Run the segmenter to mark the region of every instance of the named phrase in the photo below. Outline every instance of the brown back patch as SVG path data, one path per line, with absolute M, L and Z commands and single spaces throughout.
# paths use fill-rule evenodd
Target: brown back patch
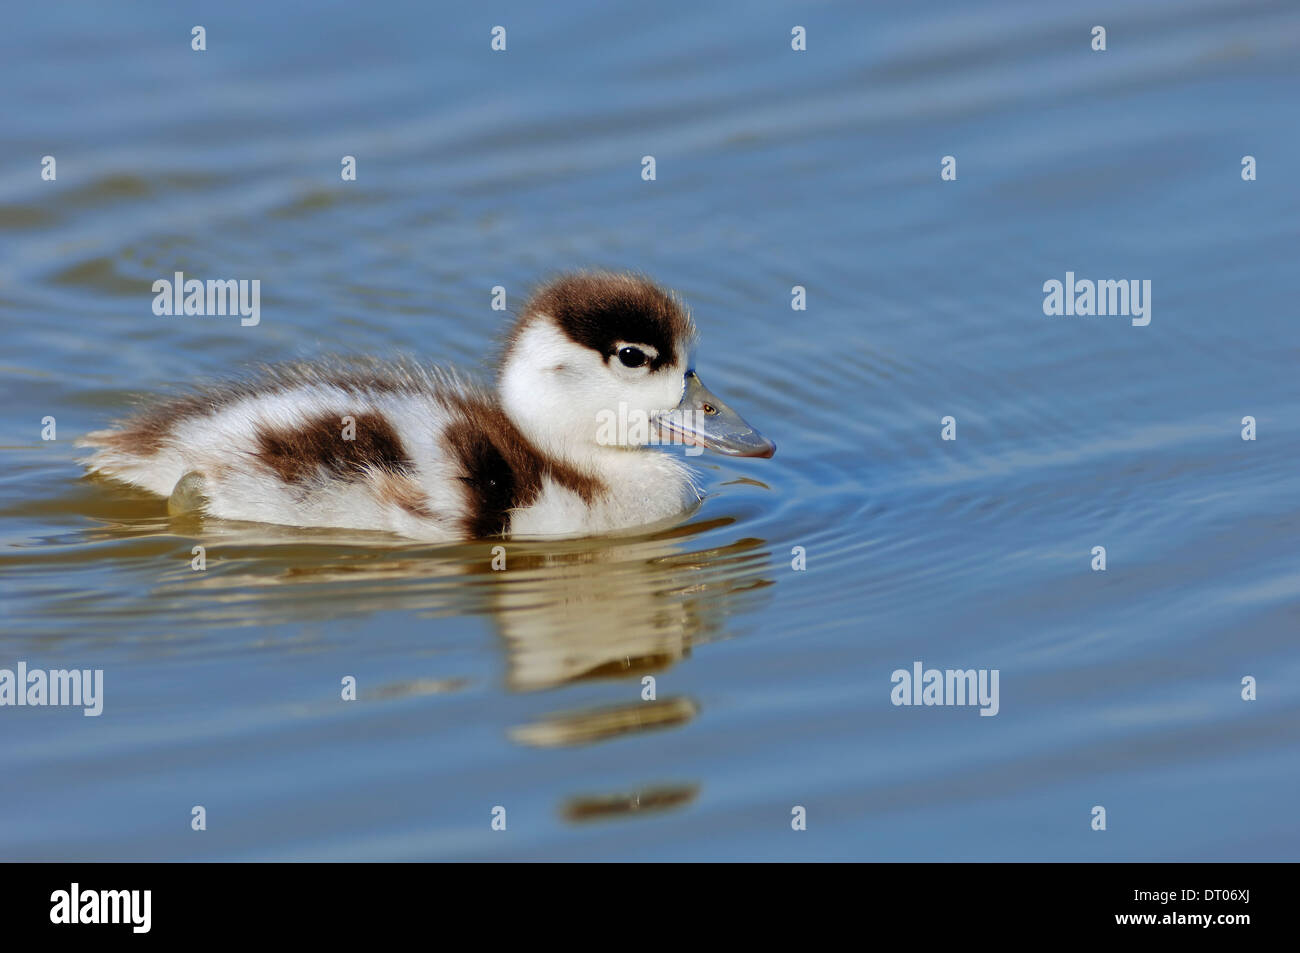
M 374 413 L 351 413 L 355 425 L 355 440 L 344 439 L 343 415 L 324 414 L 289 427 L 261 426 L 257 431 L 258 461 L 289 483 L 302 483 L 322 473 L 350 480 L 363 479 L 368 470 L 405 475 L 413 465 L 391 423 L 381 415 Z

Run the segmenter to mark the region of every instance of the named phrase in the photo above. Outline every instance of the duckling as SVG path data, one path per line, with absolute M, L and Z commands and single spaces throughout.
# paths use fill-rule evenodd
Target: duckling
M 308 527 L 381 530 L 428 542 L 508 536 L 583 536 L 633 528 L 678 516 L 703 498 L 691 469 L 681 457 L 708 449 L 735 457 L 772 457 L 776 447 L 705 387 L 693 367 L 696 327 L 679 299 L 641 276 L 600 272 L 565 275 L 538 289 L 520 312 L 504 343 L 494 392 L 451 372 L 411 362 L 356 359 L 284 364 L 158 402 L 112 428 L 88 434 L 82 444 L 98 448 L 85 462 L 90 472 L 143 488 L 217 518 Z M 678 453 L 653 449 L 674 444 Z

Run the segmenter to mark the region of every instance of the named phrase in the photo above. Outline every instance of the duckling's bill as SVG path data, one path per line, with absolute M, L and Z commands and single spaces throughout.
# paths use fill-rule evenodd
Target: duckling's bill
M 697 446 L 731 456 L 771 458 L 776 450 L 775 444 L 756 430 L 704 385 L 693 369 L 686 372 L 683 397 L 677 408 L 659 415 L 658 422 L 661 428 L 676 435 L 688 446 Z

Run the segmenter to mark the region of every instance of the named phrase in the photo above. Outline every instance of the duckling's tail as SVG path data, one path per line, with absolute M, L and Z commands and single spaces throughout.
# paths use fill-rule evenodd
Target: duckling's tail
M 185 464 L 181 457 L 160 435 L 128 423 L 119 427 L 90 432 L 77 442 L 77 446 L 95 448 L 95 452 L 82 461 L 90 473 L 140 487 L 162 496 L 169 496 L 185 471 Z

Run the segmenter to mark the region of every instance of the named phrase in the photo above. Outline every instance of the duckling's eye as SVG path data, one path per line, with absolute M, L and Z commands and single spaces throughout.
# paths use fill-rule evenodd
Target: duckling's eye
M 638 348 L 630 346 L 625 346 L 618 350 L 618 358 L 623 365 L 630 368 L 637 368 L 643 366 L 647 360 L 647 356 L 644 351 Z

